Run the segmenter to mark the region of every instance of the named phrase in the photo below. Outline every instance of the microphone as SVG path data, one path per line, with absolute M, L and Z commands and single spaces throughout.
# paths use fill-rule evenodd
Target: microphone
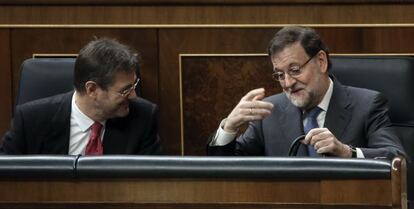
M 302 144 L 299 142 L 305 138 L 305 135 L 301 135 L 294 139 L 294 140 L 291 144 L 288 152 L 288 156 L 296 156 L 300 145 Z
M 302 143 L 300 141 L 304 139 L 306 135 L 301 135 L 294 139 L 294 140 L 291 144 L 288 152 L 288 156 L 296 156 L 299 148 Z M 320 157 L 326 157 L 331 156 L 327 153 L 323 154 L 319 154 L 322 156 Z

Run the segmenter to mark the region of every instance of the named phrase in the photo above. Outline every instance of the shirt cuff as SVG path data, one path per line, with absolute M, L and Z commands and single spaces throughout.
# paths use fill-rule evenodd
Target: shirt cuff
M 365 157 L 361 149 L 359 148 L 355 148 L 357 153 L 357 158 L 365 158 Z
M 212 146 L 224 146 L 232 142 L 235 138 L 237 134 L 236 132 L 233 133 L 227 132 L 223 129 L 226 119 L 222 120 L 218 129 L 213 139 L 210 143 L 209 145 Z

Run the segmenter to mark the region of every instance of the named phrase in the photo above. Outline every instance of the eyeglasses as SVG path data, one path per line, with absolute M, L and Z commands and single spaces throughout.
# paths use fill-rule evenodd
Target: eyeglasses
M 291 77 L 295 78 L 299 76 L 303 71 L 303 68 L 317 55 L 315 54 L 307 60 L 304 64 L 300 65 L 295 65 L 290 68 L 287 72 L 287 74 Z M 280 81 L 284 81 L 286 77 L 286 73 L 282 71 L 277 71 L 272 74 L 273 79 L 280 82 Z
M 123 97 L 127 97 L 133 90 L 135 90 L 140 80 L 138 77 L 136 81 L 130 88 L 127 88 L 121 91 L 112 91 Z

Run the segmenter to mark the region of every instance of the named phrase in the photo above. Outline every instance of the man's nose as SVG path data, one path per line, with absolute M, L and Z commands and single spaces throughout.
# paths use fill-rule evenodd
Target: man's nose
M 137 97 L 137 95 L 135 89 L 131 91 L 128 96 L 128 99 L 133 99 Z
M 290 88 L 291 87 L 296 83 L 296 79 L 292 77 L 288 74 L 285 74 L 284 85 L 286 88 Z

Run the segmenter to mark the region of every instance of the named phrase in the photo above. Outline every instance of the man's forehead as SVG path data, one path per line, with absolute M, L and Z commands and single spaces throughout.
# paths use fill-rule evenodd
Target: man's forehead
M 135 81 L 137 77 L 135 71 L 125 72 L 121 71 L 119 71 L 115 73 L 114 76 L 113 84 L 118 85 L 127 85 L 132 82 L 132 83 L 135 82 Z
M 299 62 L 305 58 L 306 58 L 306 53 L 302 46 L 298 43 L 298 44 L 291 45 L 286 47 L 280 52 L 275 54 L 271 56 L 271 61 L 274 67 L 282 67 L 286 65 L 290 65 L 290 64 Z

